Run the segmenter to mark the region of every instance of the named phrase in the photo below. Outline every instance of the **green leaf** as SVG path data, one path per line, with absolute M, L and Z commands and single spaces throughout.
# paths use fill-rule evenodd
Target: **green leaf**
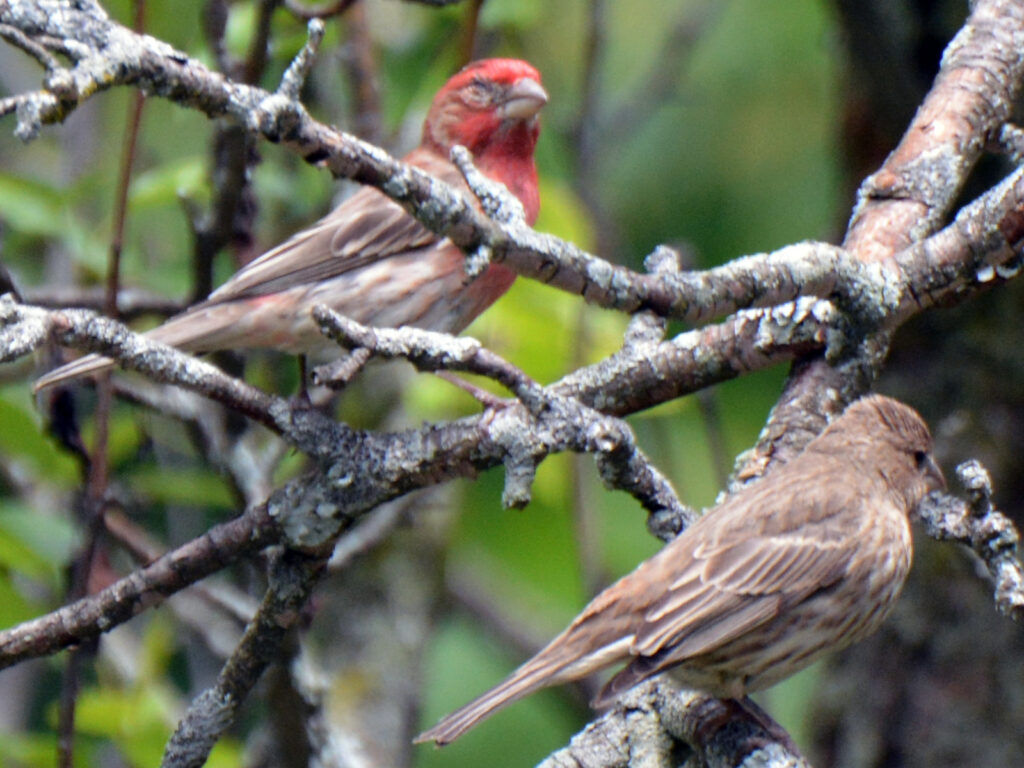
M 163 467 L 151 467 L 131 473 L 131 482 L 135 490 L 146 495 L 156 501 L 167 504 L 181 504 L 202 507 L 210 507 L 233 508 L 234 501 L 223 479 L 213 472 L 190 470 L 180 470 Z
M 172 710 L 164 688 L 160 686 L 142 686 L 137 689 L 124 691 L 111 688 L 90 688 L 82 692 L 76 711 L 76 728 L 79 733 L 108 739 L 116 743 L 131 763 L 138 765 L 158 765 L 171 730 Z
M 56 752 L 56 739 L 54 733 L 29 733 L 10 731 L 0 731 L 0 744 L 4 745 L 0 753 L 0 768 L 51 768 L 54 763 L 54 756 Z
M 120 688 L 113 686 L 90 688 L 83 691 L 76 714 L 76 728 L 82 734 L 109 740 L 119 748 L 132 765 L 159 765 L 164 748 L 183 706 L 180 696 L 167 679 L 167 669 L 175 644 L 172 620 L 160 614 L 150 621 L 143 636 L 137 678 L 130 686 Z M 229 739 L 222 739 L 205 765 L 226 767 L 240 764 L 241 755 L 239 745 Z
M 78 469 L 76 461 L 65 453 L 56 451 L 53 440 L 44 434 L 40 419 L 31 407 L 31 397 L 27 388 L 23 386 L 13 386 L 0 390 L 0 458 L 19 460 L 28 466 L 37 478 L 61 487 L 70 488 L 78 482 Z
M 66 229 L 66 216 L 62 191 L 41 182 L 23 178 L 7 173 L 0 173 L 0 208 L 3 220 L 15 229 L 29 234 L 55 236 L 63 234 Z
M 130 195 L 130 203 L 133 208 L 149 207 L 172 204 L 176 205 L 180 195 L 192 198 L 198 197 L 205 191 L 206 179 L 205 160 L 199 157 L 188 157 L 173 160 L 138 175 L 132 181 Z
M 244 58 L 248 51 L 256 21 L 256 3 L 235 3 L 231 5 L 226 29 L 225 42 L 228 53 L 235 57 Z
M 31 607 L 9 578 L 0 576 L 0 628 L 10 627 L 32 618 L 38 613 Z
M 5 500 L 0 505 L 0 562 L 32 578 L 45 579 L 52 587 L 62 583 L 62 571 L 64 564 L 68 562 L 76 545 L 77 535 L 68 518 L 58 515 L 38 512 L 11 500 Z

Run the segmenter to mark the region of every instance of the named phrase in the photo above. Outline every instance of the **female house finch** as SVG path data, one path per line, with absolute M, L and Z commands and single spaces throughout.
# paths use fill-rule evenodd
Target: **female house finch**
M 318 331 L 310 313 L 321 302 L 362 324 L 393 327 L 409 325 L 456 334 L 509 289 L 516 274 L 496 263 L 471 282 L 465 273 L 463 253 L 447 239 L 435 235 L 377 189 L 365 187 L 313 226 L 249 263 L 204 301 L 149 332 L 148 337 L 194 353 L 237 348 L 267 347 L 293 353 L 315 352 L 333 347 Z M 469 64 L 449 80 L 436 95 L 426 116 L 420 145 L 404 157 L 405 162 L 470 193 L 459 171 L 448 159 L 451 148 L 458 143 L 471 150 L 476 165 L 483 174 L 504 184 L 523 204 L 528 222 L 534 223 L 539 207 L 536 169 L 533 154 L 539 132 L 538 114 L 548 98 L 535 68 L 522 60 L 488 59 Z M 114 365 L 108 358 L 90 355 L 55 370 L 36 381 L 36 390 Z
M 945 486 L 942 475 L 931 455 L 932 441 L 925 423 L 914 410 L 883 396 L 869 396 L 854 403 L 797 457 L 756 485 L 743 489 L 707 513 L 654 556 L 598 595 L 563 633 L 504 681 L 418 736 L 416 742 L 449 743 L 500 708 L 539 689 L 583 677 L 622 661 L 628 664 L 603 687 L 593 705 L 601 706 L 648 677 L 667 671 L 681 684 L 723 698 L 738 698 L 774 684 L 831 651 L 860 640 L 876 630 L 891 609 L 908 573 L 913 552 L 907 515 L 929 491 Z

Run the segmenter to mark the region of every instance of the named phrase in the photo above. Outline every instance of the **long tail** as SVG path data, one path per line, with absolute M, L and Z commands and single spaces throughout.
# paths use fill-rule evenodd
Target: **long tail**
M 169 319 L 161 325 L 148 331 L 144 335 L 149 340 L 163 343 L 187 351 L 222 349 L 232 346 L 238 334 L 244 335 L 247 329 L 238 322 L 248 312 L 248 306 L 243 302 L 210 305 L 205 303 L 191 308 Z M 115 366 L 115 361 L 95 354 L 91 354 L 57 368 L 36 380 L 33 388 L 35 392 L 90 374 L 99 372 Z
M 443 746 L 453 741 L 498 710 L 542 688 L 555 684 L 559 681 L 552 677 L 550 664 L 537 665 L 530 661 L 504 681 L 454 712 L 444 717 L 433 727 L 414 738 L 415 743 L 434 741 L 439 746 Z
M 89 374 L 96 373 L 114 367 L 114 361 L 109 358 L 94 354 L 90 354 L 55 369 L 41 377 L 33 384 L 33 393 L 37 393 L 45 389 Z
M 422 733 L 414 739 L 415 743 L 433 741 L 439 746 L 450 743 L 498 710 L 541 689 L 584 677 L 628 657 L 628 648 L 633 639 L 632 635 L 606 638 L 608 643 L 598 648 L 586 648 L 586 637 L 578 637 L 572 633 L 580 627 L 575 623 L 567 631 L 557 637 L 539 653 L 520 667 L 507 679 L 456 711 L 443 718 L 432 728 Z M 580 641 L 586 649 L 582 654 L 578 652 Z

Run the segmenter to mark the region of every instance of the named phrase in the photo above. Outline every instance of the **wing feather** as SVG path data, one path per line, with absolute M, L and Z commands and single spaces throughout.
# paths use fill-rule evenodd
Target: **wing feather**
M 833 584 L 845 571 L 847 558 L 836 552 L 837 547 L 853 546 L 841 536 L 837 520 L 852 504 L 848 496 L 831 491 L 828 482 L 819 484 L 809 498 L 804 479 L 785 477 L 787 468 L 780 469 L 772 495 L 754 493 L 742 496 L 739 504 L 725 503 L 710 518 L 701 520 L 703 544 L 690 554 L 690 560 L 666 592 L 647 609 L 643 626 L 637 632 L 632 652 L 639 656 L 658 657 L 658 670 L 696 654 L 706 653 L 774 618 L 783 607 L 800 601 L 815 591 Z M 779 499 L 794 498 L 785 491 L 789 484 L 803 488 L 801 520 L 794 520 L 787 509 L 780 509 L 756 531 L 750 530 L 751 508 L 757 504 L 777 504 Z
M 656 675 L 689 658 L 707 652 L 743 635 L 750 627 L 759 625 L 771 619 L 778 610 L 778 598 L 748 598 L 745 604 L 715 622 L 703 626 L 677 645 L 666 646 L 655 654 L 637 656 L 605 684 L 592 704 L 597 707 L 605 706 L 620 694 L 646 679 Z
M 372 187 L 364 187 L 311 227 L 298 233 L 245 266 L 201 304 L 207 305 L 229 302 L 237 299 L 265 295 L 300 285 L 322 282 L 380 260 L 429 246 L 438 240 L 437 236 L 384 194 Z M 465 189 L 465 183 L 451 164 L 425 150 L 414 150 L 405 160 L 451 185 Z M 295 258 L 296 251 L 302 250 L 302 259 Z

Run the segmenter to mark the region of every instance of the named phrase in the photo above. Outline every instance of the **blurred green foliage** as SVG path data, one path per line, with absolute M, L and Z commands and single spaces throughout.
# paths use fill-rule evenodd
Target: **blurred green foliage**
M 479 51 L 527 58 L 540 68 L 551 96 L 538 153 L 543 190 L 539 228 L 635 268 L 657 243 L 687 243 L 701 268 L 801 239 L 830 237 L 842 217 L 835 146 L 838 77 L 835 35 L 827 6 L 815 0 L 755 0 L 606 3 L 605 46 L 597 62 L 598 94 L 590 121 L 598 146 L 584 175 L 576 145 L 589 4 L 582 1 L 486 0 L 480 20 Z M 28 147 L 16 143 L 10 116 L 0 127 L 0 218 L 3 260 L 23 288 L 68 280 L 95 285 L 106 270 L 117 171 L 130 95 L 124 88 L 98 95 Z M 502 474 L 498 469 L 460 487 L 463 510 L 450 552 L 450 565 L 477 573 L 503 607 L 543 635 L 558 630 L 585 602 L 573 522 L 572 457 L 556 456 L 541 466 L 530 507 L 520 512 L 500 509 Z M 0 369 L 0 478 L 0 623 L 6 626 L 61 604 L 64 567 L 75 541 L 74 495 L 79 465 L 48 437 L 28 394 L 27 376 Z M 180 298 L 190 291 L 191 233 L 187 208 L 203 209 L 210 199 L 211 122 L 194 112 L 151 98 L 145 108 L 132 186 L 122 282 Z M 640 443 L 690 505 L 708 505 L 720 488 L 720 470 L 753 441 L 778 393 L 784 370 L 778 368 L 722 385 L 712 395 L 721 428 L 721 454 L 714 455 L 705 412 L 692 397 L 630 417 Z M 135 670 L 101 671 L 82 696 L 79 717 L 85 758 L 112 744 L 130 765 L 154 765 L 187 696 L 171 661 L 178 651 L 171 626 L 159 616 L 146 618 Z M 113 413 L 110 448 L 113 484 L 137 500 L 142 525 L 165 536 L 169 514 L 212 523 L 231 515 L 237 499 L 222 477 L 198 461 L 187 437 L 124 404 Z M 385 145 L 397 154 L 415 143 L 428 99 L 456 65 L 465 7 L 437 10 L 389 0 L 365 0 L 378 61 Z M 579 298 L 523 280 L 468 331 L 544 383 L 617 349 L 628 318 L 582 305 Z M 551 691 L 520 704 L 442 752 L 420 747 L 419 765 L 525 765 L 561 745 L 586 714 L 563 693 Z M 284 150 L 262 143 L 255 176 L 256 242 L 267 247 L 326 211 L 339 185 Z M 457 616 L 442 628 L 430 657 L 422 721 L 427 723 L 500 679 L 515 663 L 479 628 Z M 604 492 L 589 461 L 579 479 L 600 536 L 598 558 L 608 579 L 624 573 L 658 547 L 645 530 L 643 510 L 625 494 Z M 328 22 L 326 41 L 305 95 L 311 113 L 345 127 L 350 124 L 351 92 L 343 63 L 347 47 L 345 19 Z M 1 735 L 0 766 L 52 765 L 53 690 L 24 693 L 29 717 L 21 733 Z M 201 0 L 148 4 L 146 30 L 209 64 L 214 60 L 200 32 Z M 410 423 L 474 412 L 479 406 L 444 382 L 417 375 L 400 395 Z M 272 20 L 270 61 L 261 85 L 271 89 L 305 38 L 304 26 L 280 8 Z M 231 3 L 227 50 L 243 57 L 251 41 L 255 2 Z M 4 49 L 2 87 L 13 91 L 38 87 L 39 73 L 23 54 Z M 386 407 L 351 396 L 342 402 L 340 414 L 363 427 L 373 424 Z M 671 34 L 685 21 L 698 29 L 686 50 L 666 50 Z M 210 764 L 236 765 L 241 757 L 237 743 L 225 742 Z M 263 385 L 276 380 L 258 355 L 249 376 Z M 114 17 L 130 24 L 130 2 L 104 2 Z M 221 253 L 215 270 L 221 280 L 236 268 L 231 253 Z M 790 726 L 801 717 L 802 692 L 784 706 Z M 301 470 L 302 458 L 291 455 L 280 478 Z

